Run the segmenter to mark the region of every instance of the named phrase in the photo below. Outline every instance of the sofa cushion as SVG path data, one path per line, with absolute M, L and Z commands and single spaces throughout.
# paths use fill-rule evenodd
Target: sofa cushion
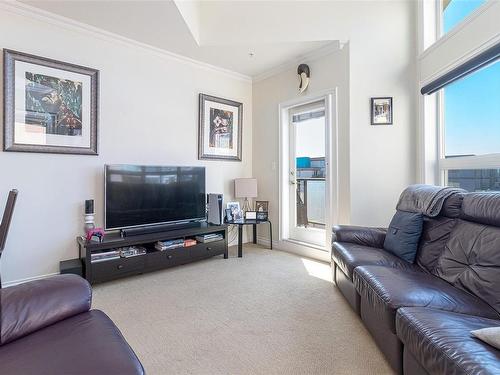
M 353 271 L 357 266 L 366 265 L 384 265 L 401 269 L 417 269 L 415 265 L 409 263 L 382 249 L 364 246 L 351 243 L 343 243 L 335 242 L 332 248 L 332 259 L 350 280 L 352 280 Z
M 452 232 L 443 252 L 440 257 L 436 271 L 437 275 L 454 286 L 477 296 L 500 312 L 500 228 L 477 223 L 459 220 Z
M 382 322 L 395 334 L 395 317 L 397 309 L 401 307 L 424 306 L 454 312 L 463 313 L 497 319 L 500 315 L 492 308 L 481 300 L 472 295 L 454 287 L 443 280 L 430 274 L 414 270 L 404 270 L 382 266 L 361 266 L 354 269 L 353 280 L 355 286 L 362 299 L 366 299 L 377 313 Z
M 488 192 L 490 193 L 470 193 L 465 196 L 462 205 L 461 217 L 466 220 L 489 225 L 500 227 L 500 193 Z
M 384 249 L 390 252 L 400 258 L 405 260 L 410 263 L 414 263 L 420 237 L 422 232 L 423 220 L 423 215 L 419 213 L 406 212 L 398 210 L 392 219 L 387 232 L 384 243 Z
M 396 321 L 396 331 L 406 350 L 410 351 L 425 370 L 431 374 L 492 374 L 500 374 L 500 351 L 482 342 L 470 334 L 471 330 L 494 326 L 500 326 L 500 321 L 474 316 L 418 307 L 412 308 L 402 308 L 398 310 Z
M 436 275 L 436 269 L 439 258 L 443 252 L 452 230 L 459 219 L 444 217 L 440 217 L 432 218 L 424 217 L 423 229 L 416 258 L 416 264 L 432 274 Z
M 38 374 L 70 374 L 74 375 L 99 374 L 143 374 L 144 371 L 140 362 L 115 325 L 102 311 L 92 310 L 61 321 L 0 347 L 0 374 L 21 374 L 25 375 Z

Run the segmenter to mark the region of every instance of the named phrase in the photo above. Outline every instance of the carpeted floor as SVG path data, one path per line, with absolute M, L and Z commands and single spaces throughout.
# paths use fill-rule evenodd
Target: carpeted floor
M 236 258 L 233 247 L 228 261 L 219 257 L 175 268 L 98 285 L 94 287 L 93 307 L 104 311 L 113 319 L 137 354 L 149 375 L 162 374 L 391 374 L 391 370 L 364 327 L 332 283 L 329 265 L 279 251 L 272 251 L 253 245 L 246 245 L 243 258 Z

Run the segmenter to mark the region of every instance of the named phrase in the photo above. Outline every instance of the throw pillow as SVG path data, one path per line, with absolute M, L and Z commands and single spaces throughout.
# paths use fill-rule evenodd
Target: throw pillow
M 490 327 L 481 329 L 471 331 L 471 334 L 482 341 L 500 350 L 500 327 Z
M 413 263 L 415 259 L 418 247 L 419 240 L 422 232 L 423 224 L 423 213 L 414 213 L 402 211 L 397 211 L 390 223 L 384 243 L 384 249 L 391 253 L 408 262 Z

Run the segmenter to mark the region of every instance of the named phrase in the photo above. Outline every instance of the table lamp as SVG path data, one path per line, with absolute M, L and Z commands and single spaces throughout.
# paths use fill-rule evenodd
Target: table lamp
M 243 207 L 243 211 L 252 211 L 249 203 L 248 198 L 257 198 L 257 180 L 254 178 L 239 178 L 235 180 L 235 198 L 243 198 L 245 199 Z

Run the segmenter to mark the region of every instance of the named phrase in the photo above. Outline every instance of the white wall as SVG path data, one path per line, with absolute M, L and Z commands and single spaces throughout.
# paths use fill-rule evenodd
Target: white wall
M 0 8 L 0 48 L 7 48 L 100 69 L 100 81 L 99 156 L 58 155 L 0 152 L 0 206 L 2 210 L 7 192 L 14 187 L 20 191 L 6 248 L 1 259 L 2 281 L 8 282 L 57 272 L 60 260 L 77 257 L 76 236 L 82 234 L 83 216 L 83 200 L 91 198 L 96 199 L 97 225 L 103 225 L 103 164 L 108 163 L 159 164 L 164 165 L 202 165 L 207 167 L 207 192 L 223 192 L 228 200 L 233 194 L 232 179 L 239 177 L 250 177 L 252 173 L 252 82 L 236 78 L 229 74 L 135 45 L 39 18 L 17 14 Z M 201 92 L 240 101 L 244 103 L 243 136 L 243 162 L 197 161 L 198 94 Z
M 392 217 L 399 194 L 408 185 L 416 182 L 415 147 L 416 131 L 416 41 L 416 2 L 365 2 L 350 31 L 349 42 L 342 50 L 308 63 L 311 69 L 311 83 L 305 95 L 312 95 L 316 92 L 338 87 L 339 177 L 339 222 L 363 225 L 386 226 Z M 259 182 L 259 199 L 270 200 L 271 217 L 274 221 L 274 238 L 278 238 L 279 184 L 278 176 L 279 150 L 278 104 L 298 97 L 296 70 L 295 66 L 254 84 L 253 92 L 254 148 L 253 173 Z M 394 108 L 394 126 L 370 126 L 370 97 L 392 96 Z

